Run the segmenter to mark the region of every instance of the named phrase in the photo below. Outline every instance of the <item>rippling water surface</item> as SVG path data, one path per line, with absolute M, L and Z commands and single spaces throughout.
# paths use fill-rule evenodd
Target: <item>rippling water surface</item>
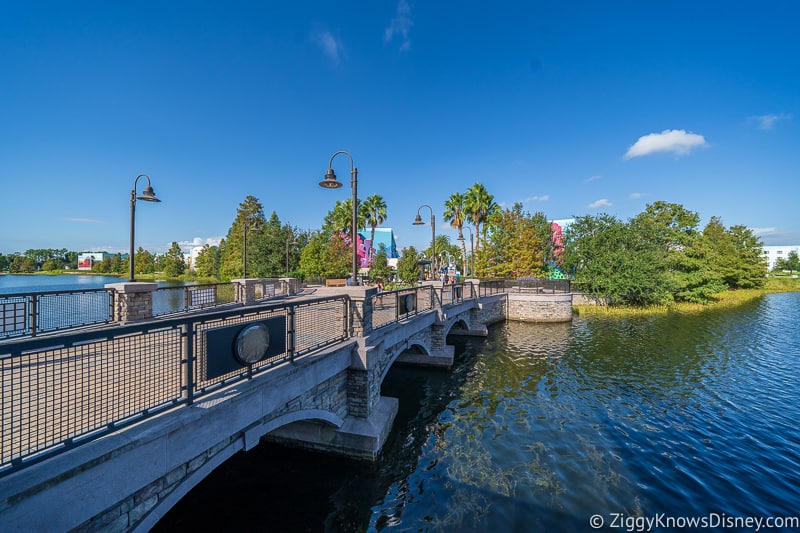
M 629 518 L 658 516 L 777 517 L 800 515 L 800 408 L 796 397 L 800 388 L 800 294 L 772 294 L 734 311 L 710 311 L 702 314 L 628 319 L 577 318 L 570 324 L 527 324 L 511 322 L 491 328 L 489 338 L 457 341 L 457 364 L 451 372 L 403 368 L 391 369 L 382 394 L 400 398 L 400 413 L 379 462 L 374 466 L 267 445 L 231 459 L 198 487 L 158 525 L 165 530 L 183 525 L 206 530 L 208 514 L 225 518 L 233 529 L 282 531 L 588 531 L 590 516 L 601 515 L 607 527 L 615 516 Z M 245 493 L 250 506 L 235 500 Z

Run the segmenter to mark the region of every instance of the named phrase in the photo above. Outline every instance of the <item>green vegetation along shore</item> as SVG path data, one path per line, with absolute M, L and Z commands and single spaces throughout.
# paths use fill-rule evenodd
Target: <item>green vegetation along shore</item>
M 779 277 L 769 277 L 763 288 L 730 290 L 715 294 L 709 303 L 676 302 L 666 305 L 637 306 L 627 305 L 577 305 L 573 307 L 575 314 L 579 316 L 635 317 L 640 316 L 650 316 L 674 313 L 697 313 L 734 307 L 747 303 L 768 293 L 787 292 L 800 292 L 800 279 L 786 276 Z

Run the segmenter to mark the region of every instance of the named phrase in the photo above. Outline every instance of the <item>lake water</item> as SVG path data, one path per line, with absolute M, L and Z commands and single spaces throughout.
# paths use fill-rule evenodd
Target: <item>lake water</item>
M 105 284 L 124 282 L 125 278 L 110 276 L 68 274 L 64 275 L 29 275 L 5 274 L 0 276 L 0 294 L 24 293 L 52 291 L 65 291 L 103 288 Z
M 447 531 L 470 532 L 585 531 L 602 521 L 606 531 L 675 530 L 696 519 L 734 531 L 756 531 L 744 525 L 744 518 L 781 520 L 800 514 L 800 369 L 800 294 L 770 294 L 737 310 L 626 319 L 577 318 L 570 324 L 528 324 L 511 322 L 491 328 L 489 338 L 457 341 L 457 362 L 451 371 L 393 367 L 384 383 L 383 394 L 400 398 L 400 412 L 378 462 L 372 465 L 266 444 L 233 457 L 194 489 L 159 524 L 156 531 L 216 530 L 211 524 L 225 523 L 228 531 Z

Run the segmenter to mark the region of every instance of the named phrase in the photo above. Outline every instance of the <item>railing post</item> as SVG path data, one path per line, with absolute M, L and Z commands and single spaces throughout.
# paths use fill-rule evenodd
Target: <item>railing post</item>
M 294 305 L 290 305 L 287 309 L 287 351 L 291 362 L 294 362 L 295 346 L 295 309 Z
M 104 287 L 115 290 L 114 317 L 114 321 L 126 323 L 153 318 L 153 310 L 152 299 L 153 293 L 157 288 L 157 283 L 139 282 L 123 282 L 121 283 L 108 284 Z
M 186 368 L 185 376 L 186 380 L 186 392 L 187 404 L 190 405 L 193 403 L 195 386 L 194 365 L 194 360 L 195 358 L 193 348 L 194 339 L 192 323 L 190 322 L 183 325 L 184 329 L 185 328 L 183 333 L 184 343 L 184 352 L 186 356 L 185 360 Z
M 37 306 L 39 295 L 35 294 L 31 296 L 30 317 L 30 321 L 31 337 L 35 337 L 38 323 L 37 318 Z

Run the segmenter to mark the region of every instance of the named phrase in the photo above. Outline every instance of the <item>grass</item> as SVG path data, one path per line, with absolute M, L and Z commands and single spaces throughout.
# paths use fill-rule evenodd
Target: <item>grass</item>
M 611 317 L 636 317 L 664 315 L 671 313 L 680 313 L 684 314 L 699 313 L 707 311 L 734 308 L 759 298 L 767 293 L 786 292 L 800 292 L 800 279 L 788 277 L 774 277 L 768 279 L 764 287 L 759 289 L 748 289 L 730 290 L 714 295 L 711 301 L 705 304 L 691 303 L 684 302 L 642 307 L 626 306 L 580 305 L 573 306 L 574 311 L 578 316 Z

